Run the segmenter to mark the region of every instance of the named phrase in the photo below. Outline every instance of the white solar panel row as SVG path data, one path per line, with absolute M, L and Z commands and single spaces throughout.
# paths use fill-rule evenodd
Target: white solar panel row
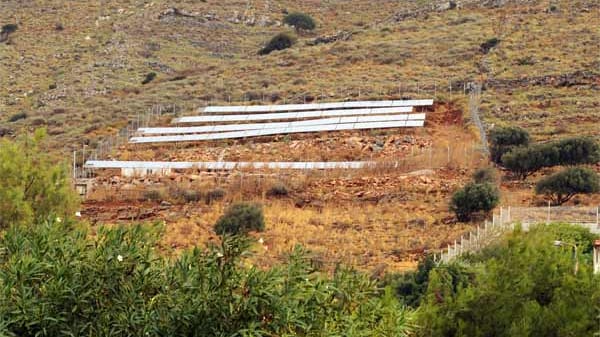
M 357 123 L 339 124 L 308 126 L 304 126 L 285 128 L 278 128 L 258 130 L 252 130 L 217 133 L 197 134 L 166 136 L 134 137 L 130 138 L 130 143 L 148 143 L 171 142 L 201 141 L 206 140 L 233 139 L 238 138 L 255 137 L 281 134 L 300 133 L 333 131 L 371 129 L 391 128 L 408 127 L 422 127 L 424 124 L 424 120 L 408 120 L 406 121 L 384 122 L 373 122 Z
M 362 161 L 348 162 L 156 162 L 134 161 L 87 161 L 84 166 L 86 169 L 189 169 L 228 170 L 244 168 L 248 168 L 261 169 L 265 168 L 270 169 L 357 169 L 375 165 L 375 162 Z
M 425 113 L 421 114 L 401 114 L 374 116 L 363 116 L 339 117 L 289 122 L 261 123 L 238 124 L 215 125 L 192 127 L 167 127 L 145 128 L 139 128 L 138 131 L 144 135 L 157 134 L 188 134 L 195 133 L 218 132 L 232 131 L 255 130 L 279 128 L 286 128 L 302 126 L 336 124 L 355 123 L 368 122 L 396 121 L 413 120 L 425 120 Z
M 267 112 L 292 111 L 322 110 L 327 109 L 369 108 L 378 107 L 391 107 L 424 106 L 429 106 L 433 105 L 433 99 L 426 99 L 424 100 L 395 100 L 373 101 L 336 102 L 324 103 L 302 104 L 272 105 L 237 106 L 210 106 L 200 110 L 206 113 L 214 113 L 237 112 L 244 113 Z
M 412 106 L 408 107 L 376 108 L 345 110 L 325 110 L 282 113 L 248 114 L 222 115 L 188 116 L 175 119 L 171 123 L 196 123 L 219 122 L 259 121 L 270 120 L 292 119 L 315 118 L 341 116 L 371 115 L 382 114 L 408 113 L 412 112 Z

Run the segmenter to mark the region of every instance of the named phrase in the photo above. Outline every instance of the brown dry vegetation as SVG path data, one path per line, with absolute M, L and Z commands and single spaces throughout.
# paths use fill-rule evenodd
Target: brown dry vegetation
M 212 227 L 226 205 L 239 200 L 259 202 L 265 206 L 266 232 L 255 235 L 263 237 L 264 245 L 257 245 L 256 263 L 265 267 L 282 258 L 294 245 L 301 244 L 310 249 L 324 266 L 331 269 L 338 263 L 349 264 L 361 269 L 370 270 L 385 265 L 392 270 L 408 269 L 427 251 L 436 251 L 470 228 L 470 224 L 458 224 L 448 210 L 447 203 L 450 194 L 469 178 L 470 173 L 484 162 L 474 132 L 464 126 L 460 108 L 449 104 L 438 105 L 428 115 L 427 126 L 420 130 L 403 129 L 379 131 L 377 136 L 361 133 L 329 133 L 280 142 L 276 137 L 266 137 L 261 144 L 240 140 L 232 144 L 198 144 L 186 146 L 155 146 L 144 150 L 136 146 L 124 146 L 119 150 L 122 157 L 141 152 L 144 159 L 218 159 L 213 155 L 231 151 L 243 153 L 251 160 L 293 160 L 297 153 L 287 150 L 292 142 L 299 146 L 316 144 L 307 157 L 317 160 L 329 149 L 339 158 L 350 160 L 373 159 L 379 161 L 398 161 L 398 167 L 378 167 L 366 169 L 300 172 L 292 171 L 181 172 L 165 177 L 126 178 L 117 176 L 118 172 L 107 172 L 99 178 L 84 207 L 83 216 L 94 223 L 126 223 L 138 221 L 165 221 L 166 229 L 162 245 L 165 250 L 176 252 L 184 248 L 217 239 Z M 224 190 L 225 200 L 207 203 L 206 194 L 217 189 Z M 268 195 L 269 189 L 280 183 L 288 189 L 288 195 L 277 197 Z M 351 139 L 361 139 L 369 145 L 350 151 L 345 147 Z M 419 141 L 414 144 L 394 141 L 408 138 Z M 257 145 L 268 152 L 256 152 Z M 227 160 L 241 158 L 224 155 Z M 373 148 L 377 141 L 381 147 Z

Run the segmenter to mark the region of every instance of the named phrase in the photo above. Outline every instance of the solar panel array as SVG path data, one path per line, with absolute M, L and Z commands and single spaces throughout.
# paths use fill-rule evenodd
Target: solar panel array
M 194 123 L 222 123 L 220 124 L 180 127 L 142 128 L 138 129 L 139 135 L 130 139 L 132 143 L 190 142 L 268 136 L 285 134 L 335 131 L 414 127 L 423 127 L 426 115 L 422 113 L 411 114 L 414 106 L 430 106 L 434 103 L 432 99 L 424 100 L 401 100 L 345 102 L 302 104 L 245 106 L 219 106 L 207 107 L 202 111 L 207 115 L 182 117 L 172 121 L 177 124 Z M 252 121 L 264 123 L 238 123 Z
M 210 106 L 200 110 L 206 113 L 224 113 L 229 112 L 252 113 L 290 111 L 302 111 L 315 110 L 338 109 L 363 108 L 386 107 L 402 107 L 425 106 L 429 106 L 433 105 L 433 99 L 426 99 L 424 100 L 394 100 L 372 101 L 335 102 L 329 103 L 298 104 L 276 105 L 264 105 L 242 106 Z
M 255 137 L 284 134 L 333 131 L 352 130 L 378 129 L 389 128 L 414 127 L 422 127 L 424 124 L 424 120 L 406 120 L 404 121 L 382 122 L 374 122 L 354 123 L 325 125 L 303 126 L 255 130 L 251 130 L 228 132 L 166 136 L 132 137 L 130 140 L 131 143 L 146 143 L 175 142 L 201 141 Z
M 368 116 L 339 117 L 290 122 L 259 123 L 241 124 L 210 125 L 206 126 L 186 127 L 169 127 L 141 128 L 137 131 L 144 135 L 159 134 L 182 134 L 214 132 L 239 131 L 248 130 L 257 130 L 279 128 L 289 128 L 303 126 L 337 124 L 368 122 L 401 121 L 410 120 L 425 120 L 425 113 L 420 114 L 398 114 L 390 115 Z
M 197 123 L 220 122 L 260 121 L 291 119 L 296 119 L 317 118 L 339 116 L 372 115 L 379 114 L 384 114 L 407 113 L 412 112 L 412 107 L 394 107 L 392 108 L 372 108 L 345 110 L 327 110 L 305 111 L 281 113 L 236 114 L 232 115 L 216 115 L 188 116 L 175 119 L 171 122 L 175 124 L 184 123 Z
M 168 162 L 158 161 L 154 162 L 138 161 L 98 161 L 90 160 L 85 163 L 85 168 L 90 169 L 142 169 L 153 170 L 176 169 L 194 169 L 217 170 L 228 170 L 248 168 L 259 169 L 296 169 L 300 170 L 319 169 L 355 169 L 364 168 L 375 165 L 375 162 L 364 161 L 342 162 Z

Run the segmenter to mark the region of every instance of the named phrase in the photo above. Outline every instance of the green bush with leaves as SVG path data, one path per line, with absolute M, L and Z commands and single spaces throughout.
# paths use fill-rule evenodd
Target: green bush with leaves
M 162 258 L 155 250 L 158 230 L 136 226 L 109 229 L 101 228 L 94 236 L 74 225 L 49 221 L 38 225 L 34 231 L 15 225 L 0 237 L 0 335 L 5 336 L 256 336 L 407 336 L 411 329 L 412 313 L 401 307 L 390 290 L 383 294 L 369 278 L 359 273 L 339 268 L 332 277 L 315 271 L 306 252 L 297 247 L 286 262 L 267 270 L 251 266 L 246 259 L 250 243 L 246 237 L 224 237 L 221 244 L 187 251 L 173 259 Z
M 279 33 L 272 38 L 259 52 L 260 55 L 266 55 L 276 50 L 283 50 L 289 48 L 294 44 L 296 39 L 293 35 L 286 33 Z
M 470 182 L 461 189 L 454 193 L 451 199 L 450 206 L 450 210 L 455 213 L 459 221 L 469 221 L 473 214 L 480 212 L 488 212 L 494 209 L 499 202 L 499 191 L 497 187 L 490 183 L 480 183 Z
M 16 122 L 23 119 L 27 118 L 27 113 L 23 112 L 19 112 L 9 117 L 8 121 L 12 123 L 12 122 Z
M 141 83 L 142 84 L 144 85 L 149 83 L 155 79 L 157 75 L 155 72 L 150 72 L 148 73 L 147 73 Z
M 551 167 L 561 165 L 573 165 L 597 163 L 600 159 L 600 147 L 594 139 L 587 137 L 580 137 L 576 138 L 570 138 L 552 142 L 532 145 L 532 146 L 516 148 L 503 155 L 502 160 L 503 165 L 522 179 L 523 179 L 545 167 Z
M 244 234 L 253 231 L 263 231 L 265 226 L 263 212 L 261 206 L 253 203 L 236 203 L 229 206 L 223 215 L 219 218 L 214 227 L 215 232 L 220 235 L 230 234 L 231 235 Z
M 16 142 L 5 140 L 0 140 L 0 229 L 5 228 L 13 224 L 27 224 L 46 219 L 51 216 L 65 218 L 73 215 L 78 203 L 70 179 L 68 165 L 58 163 L 50 158 L 44 148 L 43 140 L 46 132 L 41 128 L 32 136 L 24 136 Z
M 545 178 L 541 179 L 536 185 L 535 190 L 537 194 L 545 194 L 556 205 L 560 205 L 568 201 L 574 196 L 578 194 L 587 194 L 598 193 L 600 190 L 600 179 L 595 171 L 585 168 L 574 167 L 569 168 Z
M 419 311 L 418 324 L 421 328 L 420 335 L 436 337 L 473 336 L 522 336 L 526 337 L 549 336 L 563 337 L 572 336 L 594 336 L 598 331 L 597 315 L 600 298 L 600 275 L 593 275 L 591 257 L 591 244 L 595 237 L 587 229 L 577 226 L 552 224 L 539 226 L 527 232 L 516 231 L 503 240 L 475 255 L 466 256 L 464 260 L 455 262 L 454 267 L 442 265 L 433 269 L 429 276 L 428 290 Z M 553 240 L 561 240 L 578 245 L 580 268 L 575 276 L 574 269 L 573 249 L 569 247 L 554 247 Z M 450 271 L 463 269 L 457 274 Z
M 316 29 L 316 24 L 313 18 L 309 15 L 304 13 L 295 12 L 289 14 L 284 17 L 283 22 L 288 25 L 294 27 L 298 32 L 303 30 L 308 31 Z
M 401 303 L 413 308 L 418 308 L 422 298 L 426 291 L 429 279 L 429 272 L 436 266 L 432 255 L 428 255 L 419 262 L 416 271 L 411 271 L 401 274 L 387 274 L 382 283 L 383 285 L 388 286 L 395 290 L 397 296 Z
M 497 127 L 491 130 L 489 134 L 490 150 L 491 160 L 500 165 L 502 156 L 509 151 L 516 147 L 520 147 L 529 145 L 530 139 L 529 133 L 522 128 L 510 126 L 512 127 Z
M 480 45 L 480 49 L 483 54 L 485 54 L 489 53 L 490 50 L 495 47 L 500 43 L 500 40 L 498 38 L 494 37 L 487 40 L 483 43 Z

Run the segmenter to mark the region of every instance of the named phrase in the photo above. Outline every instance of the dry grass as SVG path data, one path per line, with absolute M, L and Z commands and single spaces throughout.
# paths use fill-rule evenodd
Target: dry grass
M 110 0 L 101 4 L 78 2 L 56 7 L 50 0 L 27 3 L 4 1 L 0 22 L 17 22 L 19 26 L 10 43 L 0 45 L 2 55 L 0 75 L 7 90 L 1 92 L 0 126 L 16 131 L 35 124 L 48 126 L 55 149 L 69 151 L 87 141 L 94 147 L 96 137 L 112 133 L 124 125 L 127 117 L 134 117 L 156 103 L 178 103 L 190 107 L 211 102 L 241 101 L 242 97 L 279 102 L 365 98 L 374 99 L 439 95 L 450 99 L 463 90 L 457 86 L 448 94 L 449 81 L 553 75 L 598 68 L 597 48 L 600 37 L 588 24 L 596 20 L 595 1 L 561 1 L 553 3 L 558 10 L 549 13 L 547 2 L 532 2 L 493 9 L 473 7 L 457 11 L 429 12 L 426 17 L 409 18 L 398 22 L 389 19 L 390 14 L 428 6 L 421 2 L 378 1 L 377 6 L 361 1 L 302 2 L 257 0 L 249 3 L 238 1 L 216 1 L 177 3 L 179 9 L 200 13 L 202 18 L 160 18 L 160 14 L 173 4 L 161 0 L 146 4 Z M 551 99 L 552 108 L 534 107 L 541 102 L 538 91 L 555 91 L 551 88 L 526 85 L 516 95 L 492 89 L 485 94 L 489 109 L 483 111 L 490 122 L 508 121 L 509 116 L 493 112 L 511 105 L 518 113 L 529 114 L 535 136 L 545 137 L 556 131 L 539 127 L 559 115 L 582 124 L 582 128 L 554 125 L 561 133 L 596 132 L 593 124 L 578 117 L 597 112 L 598 86 L 576 86 L 557 92 Z M 274 22 L 281 19 L 283 9 L 306 11 L 320 22 L 315 34 L 301 37 L 299 43 L 291 49 L 262 57 L 255 54 L 265 40 L 283 27 L 244 24 L 252 19 Z M 334 33 L 339 30 L 357 31 L 350 41 L 308 47 L 304 43 L 315 35 Z M 492 37 L 498 37 L 502 43 L 487 56 L 479 52 L 479 44 Z M 26 111 L 29 118 L 13 123 L 7 122 L 9 116 Z M 140 83 L 150 70 L 158 73 L 157 79 L 145 86 Z M 241 23 L 230 21 L 238 11 Z M 58 20 L 65 30 L 54 30 Z M 203 19 L 205 15 L 213 15 L 214 20 Z

